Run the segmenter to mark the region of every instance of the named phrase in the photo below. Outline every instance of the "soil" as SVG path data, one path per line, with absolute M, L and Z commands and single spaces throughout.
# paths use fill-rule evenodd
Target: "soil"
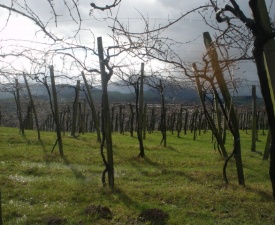
M 139 220 L 145 222 L 149 222 L 153 225 L 166 225 L 169 218 L 169 214 L 160 209 L 152 208 L 154 209 L 147 209 L 142 212 L 139 216 Z
M 95 217 L 98 217 L 100 219 L 111 220 L 113 216 L 112 217 L 112 213 L 111 211 L 108 207 L 99 205 L 98 206 L 94 205 L 92 205 L 88 206 L 85 210 L 85 214 L 88 215 Z

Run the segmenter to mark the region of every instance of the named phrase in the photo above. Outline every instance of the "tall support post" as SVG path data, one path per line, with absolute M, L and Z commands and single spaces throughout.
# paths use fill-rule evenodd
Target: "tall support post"
M 271 137 L 271 133 L 269 129 L 268 132 L 268 134 L 266 140 L 266 142 L 263 155 L 263 160 L 268 160 L 270 152 Z
M 19 88 L 20 90 L 18 79 L 15 79 L 16 89 L 15 97 L 17 109 L 17 114 L 19 121 L 19 130 L 22 135 L 24 135 L 24 127 L 22 115 L 21 105 L 20 101 L 20 97 Z
M 271 138 L 269 153 L 270 151 L 270 163 L 269 172 L 271 183 L 272 183 L 273 197 L 275 200 L 275 66 L 274 62 L 275 54 L 275 42 L 274 35 L 272 39 L 270 36 L 267 42 L 263 42 L 259 49 L 255 48 L 253 53 L 256 62 L 260 83 L 262 88 L 261 89 L 262 93 L 266 106 Z M 260 0 L 250 0 L 249 2 L 251 6 L 255 20 L 257 19 L 257 27 L 260 27 L 263 32 L 259 32 L 256 36 L 256 39 L 258 35 L 259 39 L 264 37 L 265 38 L 269 36 L 273 33 L 270 20 L 265 2 L 266 1 Z M 269 88 L 265 88 L 265 83 L 268 82 Z M 263 48 L 263 60 L 262 57 L 262 46 Z M 259 52 L 261 55 L 257 55 L 257 52 Z
M 254 152 L 256 151 L 256 147 L 257 131 L 257 108 L 256 103 L 257 105 L 256 100 L 256 86 L 254 85 L 252 85 L 252 127 L 251 131 L 252 133 L 251 137 L 252 135 L 251 147 L 251 151 Z
M 226 160 L 228 157 L 228 155 L 224 144 L 220 130 L 219 130 L 214 121 L 214 119 L 209 112 L 205 103 L 203 94 L 202 85 L 199 77 L 199 73 L 197 67 L 195 63 L 193 63 L 193 69 L 195 73 L 195 77 L 197 89 L 200 100 L 203 107 L 204 113 L 207 121 L 209 125 L 213 135 L 215 136 L 219 146 L 218 147 L 220 153 Z
M 145 140 L 146 139 L 147 125 L 147 104 L 145 101 L 144 105 L 143 114 L 143 139 Z
M 218 55 L 214 45 L 213 45 L 211 37 L 208 31 L 203 33 L 205 46 L 208 52 L 209 58 L 210 58 L 212 67 L 214 71 L 214 75 L 219 86 L 222 95 L 224 100 L 225 108 L 228 111 L 223 113 L 226 115 L 229 115 L 227 122 L 234 139 L 234 149 L 232 154 L 235 158 L 237 171 L 238 181 L 240 185 L 244 185 L 245 184 L 243 168 L 241 152 L 241 146 L 239 129 L 237 116 L 233 105 L 231 96 L 226 84 L 222 71 L 220 67 L 218 59 Z
M 140 79 L 139 92 L 138 117 L 138 127 L 137 132 L 140 148 L 140 152 L 138 156 L 142 158 L 144 158 L 145 157 L 143 141 L 142 135 L 143 125 L 143 113 L 144 95 L 143 91 L 144 75 L 144 63 L 141 63 L 141 74 Z
M 81 115 L 81 123 L 82 131 L 81 129 L 83 135 L 86 131 L 86 100 L 84 97 L 83 102 L 83 113 Z
M 162 135 L 162 139 L 160 143 L 161 144 L 163 143 L 165 148 L 167 145 L 167 136 L 166 129 L 167 131 L 166 122 L 166 110 L 165 103 L 164 92 L 164 88 L 161 80 L 159 80 L 160 84 L 159 82 L 159 91 L 161 99 L 161 116 L 160 127 Z
M 272 99 L 274 112 L 275 112 L 275 66 L 274 62 L 275 56 L 275 42 L 274 38 L 271 38 L 264 46 L 264 58 L 266 69 L 268 79 L 269 83 L 269 87 L 271 92 Z M 256 0 L 261 19 L 261 24 L 266 31 L 271 33 L 274 32 L 271 25 L 270 18 L 268 14 L 268 12 L 265 1 L 263 0 Z
M 106 139 L 107 155 L 107 161 L 104 161 L 106 168 L 103 174 L 103 178 L 106 171 L 108 174 L 108 183 L 110 187 L 114 187 L 114 175 L 113 156 L 112 139 L 112 135 L 110 119 L 110 115 L 109 102 L 107 88 L 111 75 L 106 72 L 105 67 L 105 62 L 104 58 L 103 49 L 102 39 L 103 38 L 99 37 L 97 38 L 98 52 L 100 67 L 101 76 L 102 92 L 102 110 L 103 132 L 103 136 L 101 144 L 101 152 L 103 157 L 103 151 L 105 139 Z M 103 180 L 102 178 L 103 184 L 105 184 L 104 178 Z M 105 158 L 102 159 L 105 160 Z
M 71 136 L 74 137 L 76 136 L 76 130 L 77 120 L 78 110 L 79 96 L 80 84 L 80 80 L 77 80 L 77 83 L 75 89 L 75 99 L 73 105 L 72 119 L 71 132 Z
M 51 82 L 52 92 L 52 96 L 54 111 L 54 119 L 56 126 L 57 141 L 59 148 L 59 152 L 60 156 L 64 156 L 63 152 L 63 148 L 62 139 L 60 123 L 59 119 L 59 115 L 58 104 L 56 88 L 55 83 L 54 70 L 53 66 L 50 66 L 50 72 Z
M 87 96 L 88 98 L 88 103 L 92 112 L 92 116 L 94 123 L 97 134 L 97 141 L 100 142 L 101 142 L 101 138 L 100 131 L 99 122 L 96 111 L 94 103 L 90 89 L 90 87 L 89 86 L 86 78 L 84 72 L 82 72 L 82 76 L 86 89 Z
M 177 116 L 177 122 L 176 127 L 177 133 L 177 137 L 180 138 L 180 133 L 182 129 L 182 122 L 183 108 L 181 104 L 180 109 L 180 110 Z
M 222 132 L 222 124 L 220 110 L 219 106 L 218 97 L 215 93 L 214 96 L 214 112 L 216 116 L 216 124 L 218 131 L 218 132 L 221 136 Z
M 133 137 L 134 129 L 134 111 L 132 103 L 129 104 L 130 110 L 130 133 L 131 137 Z
M 37 115 L 36 110 L 32 96 L 28 83 L 26 76 L 26 75 L 24 72 L 23 75 L 25 83 L 29 97 L 32 110 L 34 115 L 36 126 L 38 138 L 39 141 L 40 139 L 40 130 L 39 126 L 38 119 Z

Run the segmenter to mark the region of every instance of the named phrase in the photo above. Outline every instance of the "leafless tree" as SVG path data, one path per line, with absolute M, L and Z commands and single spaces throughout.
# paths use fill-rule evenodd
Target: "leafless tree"
M 185 43 L 181 43 L 163 35 L 164 30 L 168 27 L 173 25 L 175 22 L 171 22 L 166 25 L 155 28 L 150 27 L 149 21 L 144 17 L 144 32 L 132 32 L 115 18 L 115 26 L 111 28 L 113 29 L 116 35 L 113 39 L 127 50 L 131 49 L 130 54 L 145 61 L 152 61 L 156 60 L 170 66 L 169 67 L 174 71 L 174 76 L 177 77 L 177 72 L 183 77 L 188 77 L 193 82 L 195 82 L 195 77 L 193 72 L 191 63 L 183 60 L 181 55 L 177 53 L 177 49 L 183 47 Z M 220 44 L 215 42 L 215 45 L 218 46 L 219 61 L 218 62 L 220 71 L 230 71 L 226 73 L 228 78 L 226 85 L 231 86 L 233 91 L 235 90 L 236 81 L 232 75 L 229 68 L 236 65 L 236 61 L 247 57 L 243 54 L 235 59 L 230 56 L 230 50 L 228 46 L 232 47 L 232 43 Z M 210 4 L 208 5 L 204 5 L 185 14 L 185 16 L 192 12 L 196 12 L 200 9 L 209 10 L 214 10 L 214 6 Z M 209 66 L 212 61 L 202 56 L 201 67 L 206 68 Z M 227 108 L 224 112 L 226 116 L 230 111 L 231 99 L 228 98 L 229 103 Z M 212 84 L 216 91 L 222 93 L 221 86 L 219 89 L 213 80 Z M 240 177 L 240 184 L 244 184 L 244 179 L 241 174 Z M 185 17 L 181 17 L 176 21 L 178 22 Z M 212 73 L 215 72 L 215 68 L 212 68 Z M 219 29 L 214 27 L 214 29 L 219 30 Z M 237 137 L 236 140 L 240 138 Z M 240 173 L 242 173 L 240 169 Z
M 275 30 L 267 23 L 271 23 L 268 17 L 266 20 L 267 14 L 264 2 L 260 2 L 256 0 L 249 0 L 249 7 L 251 8 L 253 15 L 253 19 L 247 17 L 240 8 L 235 0 L 230 0 L 231 5 L 226 5 L 222 8 L 218 8 L 214 1 L 210 1 L 215 8 L 217 21 L 220 23 L 227 22 L 228 29 L 234 25 L 230 22 L 233 17 L 237 18 L 251 31 L 253 38 L 253 54 L 257 69 L 259 79 L 261 87 L 262 94 L 266 107 L 270 130 L 271 134 L 270 155 L 270 168 L 269 172 L 273 190 L 273 196 L 275 199 L 275 130 L 275 120 L 274 103 L 272 99 L 274 99 L 274 92 L 271 91 L 274 89 L 274 84 L 268 73 L 274 72 L 275 70 L 274 63 L 269 65 L 269 60 L 271 60 L 272 56 L 265 47 L 270 41 L 274 44 L 269 46 L 274 52 L 275 48 L 274 46 Z M 229 13 L 228 15 L 223 14 L 225 13 Z

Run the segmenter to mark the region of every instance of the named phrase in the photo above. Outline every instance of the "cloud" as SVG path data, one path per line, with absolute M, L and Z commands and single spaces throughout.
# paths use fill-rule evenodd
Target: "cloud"
M 112 20 L 106 19 L 109 16 L 116 17 L 133 32 L 140 32 L 144 30 L 144 23 L 142 16 L 149 21 L 151 28 L 166 24 L 170 21 L 195 8 L 210 2 L 208 0 L 200 1 L 156 0 L 123 0 L 119 6 L 111 10 L 104 11 L 94 10 L 91 16 L 89 15 L 91 8 L 90 3 L 93 2 L 103 6 L 113 1 L 108 0 L 78 0 L 78 7 L 82 20 L 82 30 L 77 37 L 78 42 L 87 46 L 93 46 L 96 37 L 103 36 L 104 45 L 110 44 L 110 39 L 107 35 L 111 33 Z M 177 41 L 185 43 L 182 48 L 176 50 L 182 56 L 184 60 L 190 61 L 196 61 L 201 59 L 201 55 L 205 52 L 205 48 L 203 44 L 202 35 L 203 31 L 208 31 L 212 34 L 215 32 L 206 26 L 200 15 L 196 13 L 193 13 L 167 29 L 162 35 L 168 37 Z M 78 19 L 78 12 L 70 0 L 67 0 L 68 6 L 71 10 L 69 11 L 63 0 L 53 1 L 58 23 L 56 28 L 54 15 L 48 0 L 41 0 L 39 1 L 27 1 L 30 7 L 33 11 L 45 24 L 48 22 L 47 28 L 61 38 L 73 37 L 78 29 L 79 24 L 76 22 Z M 13 38 L 32 39 L 47 41 L 43 35 L 37 35 L 37 27 L 34 23 L 12 12 L 12 17 L 8 26 L 1 34 L 1 39 Z M 250 16 L 250 10 L 248 6 L 248 1 L 240 1 L 237 2 L 246 15 Z M 1 27 L 4 26 L 7 16 L 7 11 L 0 8 Z M 11 0 L 1 0 L 1 4 L 5 4 L 10 5 Z M 229 1 L 218 0 L 219 6 L 223 6 L 225 2 Z M 23 0 L 16 0 L 20 3 L 23 3 Z M 267 0 L 268 6 L 271 0 Z M 207 19 L 214 19 L 213 16 Z M 76 21 L 73 20 L 75 17 Z

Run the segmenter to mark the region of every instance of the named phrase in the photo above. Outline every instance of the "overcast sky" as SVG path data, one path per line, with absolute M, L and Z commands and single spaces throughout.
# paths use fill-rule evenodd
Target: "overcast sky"
M 78 8 L 82 19 L 82 28 L 87 30 L 82 32 L 78 37 L 78 42 L 84 45 L 90 46 L 94 45 L 92 36 L 88 29 L 92 31 L 95 36 L 102 36 L 104 43 L 108 45 L 110 39 L 108 36 L 111 32 L 110 26 L 113 25 L 111 20 L 104 20 L 109 16 L 116 17 L 133 32 L 138 32 L 143 31 L 144 27 L 142 16 L 148 19 L 152 28 L 167 24 L 169 20 L 173 20 L 195 8 L 210 2 L 206 0 L 180 1 L 176 0 L 123 0 L 119 6 L 109 11 L 93 10 L 90 16 L 91 11 L 90 3 L 93 2 L 98 5 L 103 6 L 113 2 L 110 0 L 106 1 L 102 0 L 79 0 Z M 191 62 L 198 61 L 205 52 L 202 36 L 202 32 L 209 31 L 213 36 L 214 33 L 204 22 L 201 16 L 197 12 L 189 14 L 183 19 L 168 29 L 164 34 L 168 37 L 184 43 L 189 43 L 184 45 L 184 49 L 179 49 L 184 60 Z M 56 12 L 60 16 L 57 18 L 58 22 L 56 27 L 54 21 L 53 16 L 50 12 L 51 10 L 46 0 L 26 0 L 30 7 L 40 18 L 44 22 L 49 21 L 48 28 L 60 38 L 65 38 L 74 35 L 79 25 L 69 17 L 68 12 L 62 0 L 53 1 Z M 4 27 L 8 17 L 8 11 L 4 9 L 0 8 L 0 29 L 5 28 L 0 32 L 1 48 L 1 52 L 3 53 L 6 42 L 5 40 L 12 39 L 35 40 L 47 40 L 42 33 L 35 33 L 38 29 L 33 22 L 15 13 L 11 14 L 8 25 Z M 251 62 L 248 67 L 241 64 L 242 70 L 238 71 L 238 75 L 246 77 L 253 81 L 257 80 L 255 67 Z M 248 5 L 248 0 L 237 1 L 244 12 L 249 16 L 250 12 Z M 1 0 L 1 4 L 10 6 L 10 0 Z M 226 0 L 217 0 L 221 6 L 230 1 Z M 73 17 L 78 21 L 77 12 L 72 8 Z M 210 21 L 215 18 L 207 17 Z M 270 16 L 274 19 L 274 14 Z M 17 0 L 18 3 L 23 1 Z M 34 48 L 33 44 L 29 43 Z

